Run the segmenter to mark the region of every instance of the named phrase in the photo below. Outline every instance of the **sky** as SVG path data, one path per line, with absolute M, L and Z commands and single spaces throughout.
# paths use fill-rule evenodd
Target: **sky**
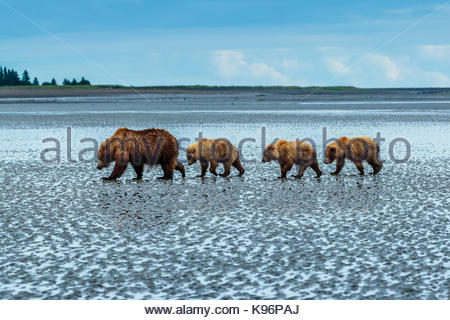
M 307 86 L 350 85 L 360 87 L 450 87 L 450 1 L 387 0 L 367 1 L 318 0 L 312 1 L 218 0 L 69 0 L 0 0 L 0 64 L 20 71 L 27 69 L 32 77 L 36 76 L 42 82 L 55 77 L 59 84 L 64 78 L 85 77 L 95 84 L 146 85 L 283 85 Z

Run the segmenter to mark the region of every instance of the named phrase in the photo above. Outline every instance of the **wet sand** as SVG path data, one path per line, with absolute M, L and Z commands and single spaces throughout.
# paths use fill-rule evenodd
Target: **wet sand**
M 409 101 L 396 99 L 380 101 L 304 103 L 290 96 L 245 94 L 151 95 L 145 98 L 132 96 L 90 97 L 0 104 L 0 185 L 0 246 L 4 253 L 0 257 L 0 299 L 351 299 L 448 299 L 450 275 L 450 201 L 450 141 L 445 138 L 450 132 L 450 101 Z M 230 177 L 225 179 L 207 174 L 206 179 L 194 178 L 200 171 L 198 164 L 187 167 L 187 178 L 183 180 L 177 172 L 173 182 L 157 181 L 161 168 L 146 168 L 143 181 L 137 183 L 130 167 L 118 182 L 104 182 L 100 179 L 112 170 L 97 171 L 95 161 L 83 163 L 78 160 L 79 150 L 92 145 L 79 142 L 88 137 L 101 141 L 111 135 L 119 125 L 131 128 L 165 127 L 178 138 L 194 140 L 200 132 L 206 137 L 227 137 L 236 145 L 245 137 L 256 139 L 245 143 L 243 150 L 246 174 L 240 178 L 234 168 Z M 309 137 L 317 141 L 318 159 L 324 158 L 321 146 L 324 126 L 328 137 L 381 134 L 386 140 L 380 149 L 385 166 L 378 176 L 359 176 L 355 167 L 348 162 L 339 177 L 330 176 L 335 167 L 319 163 L 324 175 L 318 180 L 309 168 L 302 179 L 277 180 L 279 169 L 276 163 L 261 164 L 261 145 L 277 137 L 292 139 Z M 411 143 L 411 158 L 405 163 L 396 163 L 388 156 L 389 142 L 401 136 Z M 55 144 L 41 142 L 50 136 L 61 141 L 61 162 L 46 164 L 38 159 L 42 150 Z M 71 127 L 72 139 L 71 163 L 67 156 L 67 127 Z M 400 144 L 392 150 L 400 159 L 406 152 Z M 189 142 L 183 139 L 181 145 L 184 149 Z

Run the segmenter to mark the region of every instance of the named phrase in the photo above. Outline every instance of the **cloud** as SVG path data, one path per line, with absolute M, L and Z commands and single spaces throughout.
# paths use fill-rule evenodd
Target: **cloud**
M 330 84 L 339 83 L 349 84 L 363 87 L 380 86 L 382 87 L 387 86 L 386 83 L 399 85 L 402 79 L 400 70 L 404 71 L 391 57 L 378 54 L 362 54 L 359 58 L 355 58 L 355 60 L 351 60 L 350 56 L 336 57 L 325 57 L 324 60 L 325 67 L 328 72 L 334 74 L 335 76 Z
M 446 75 L 439 72 L 431 72 L 430 75 L 432 79 L 432 84 L 433 86 L 444 87 L 450 87 L 450 77 Z
M 398 80 L 400 73 L 399 69 L 397 65 L 390 57 L 376 54 L 369 54 L 364 57 L 364 58 L 368 63 L 374 67 L 382 68 L 381 69 L 384 75 L 388 80 L 393 81 Z
M 347 74 L 350 72 L 350 68 L 347 67 L 341 59 L 335 58 L 327 58 L 325 61 L 330 71 L 336 74 L 340 75 Z
M 244 59 L 244 55 L 239 51 L 225 50 L 220 50 L 213 53 L 213 58 L 219 72 L 223 77 L 230 78 L 237 76 L 243 68 L 247 68 L 248 64 Z
M 223 78 L 234 79 L 238 78 L 241 80 L 250 78 L 258 80 L 263 80 L 263 82 L 269 83 L 286 84 L 290 82 L 288 77 L 278 71 L 274 67 L 262 62 L 249 62 L 241 51 L 233 50 L 218 50 L 213 52 L 213 62 L 219 73 Z
M 421 54 L 427 57 L 436 59 L 440 59 L 449 58 L 450 56 L 450 45 L 423 45 L 418 47 Z

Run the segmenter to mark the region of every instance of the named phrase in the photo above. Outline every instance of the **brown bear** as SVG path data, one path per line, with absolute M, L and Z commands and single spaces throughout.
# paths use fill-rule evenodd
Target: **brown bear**
M 355 164 L 361 175 L 364 175 L 364 168 L 362 162 L 365 160 L 375 170 L 370 174 L 376 175 L 381 169 L 383 165 L 379 158 L 379 154 L 380 150 L 378 145 L 372 138 L 363 136 L 362 137 L 348 138 L 344 136 L 339 138 L 338 140 L 330 144 L 326 148 L 324 163 L 329 164 L 336 160 L 336 171 L 330 174 L 335 175 L 339 174 L 344 165 L 346 157 Z
M 225 139 L 209 139 L 203 138 L 187 147 L 186 152 L 186 156 L 188 161 L 188 165 L 193 165 L 198 159 L 201 167 L 201 173 L 200 177 L 204 177 L 209 165 L 211 166 L 209 170 L 213 175 L 217 176 L 216 167 L 217 169 L 219 163 L 223 163 L 224 171 L 220 176 L 227 177 L 230 173 L 231 166 L 234 166 L 239 172 L 239 176 L 243 175 L 245 171 L 241 164 L 238 149 Z
M 281 176 L 278 178 L 286 178 L 287 172 L 291 169 L 294 164 L 299 166 L 298 174 L 294 177 L 301 178 L 308 167 L 310 167 L 317 173 L 317 178 L 321 176 L 322 172 L 319 167 L 317 159 L 317 154 L 313 147 L 307 142 L 299 140 L 289 142 L 282 139 L 274 143 L 268 144 L 264 151 L 262 162 L 269 162 L 276 159 L 279 163 L 281 171 Z
M 102 178 L 105 180 L 114 180 L 120 177 L 127 168 L 128 163 L 131 163 L 137 175 L 136 180 L 142 179 L 144 165 L 154 166 L 160 164 L 164 172 L 164 176 L 157 179 L 172 179 L 174 170 L 180 171 L 184 179 L 185 175 L 185 170 L 183 165 L 177 160 L 178 156 L 178 143 L 174 136 L 165 130 L 153 128 L 149 129 L 136 131 L 125 128 L 119 128 L 115 134 L 102 143 L 98 151 L 98 162 L 97 169 L 100 170 L 109 166 L 111 162 L 115 161 L 115 166 L 110 176 Z

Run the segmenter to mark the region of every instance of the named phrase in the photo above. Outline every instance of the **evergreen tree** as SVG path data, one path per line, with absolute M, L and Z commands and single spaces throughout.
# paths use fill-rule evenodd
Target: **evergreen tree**
M 14 69 L 8 69 L 5 67 L 2 68 L 4 69 L 0 68 L 0 85 L 5 86 L 10 86 L 22 84 L 21 83 L 18 73 Z
M 34 77 L 32 82 L 29 74 L 27 70 L 24 70 L 20 78 L 18 72 L 13 69 L 9 69 L 0 66 L 0 86 L 7 86 L 26 85 L 30 85 L 39 86 L 39 82 L 37 78 L 38 77 Z M 72 81 L 68 80 L 70 79 L 64 78 L 62 83 L 64 86 L 71 85 L 91 85 L 90 81 L 82 77 L 79 83 L 74 77 Z M 56 86 L 58 85 L 55 79 L 56 78 L 52 78 L 50 82 L 44 82 L 41 84 L 42 86 L 51 85 Z
M 81 85 L 90 85 L 90 81 L 87 80 L 83 77 L 82 77 L 80 82 L 78 83 Z
M 20 83 L 20 79 L 18 74 L 17 71 L 13 70 L 14 69 L 10 69 L 8 70 L 7 71 L 7 85 L 12 86 L 19 85 Z
M 23 75 L 22 73 L 21 84 L 24 85 L 31 85 L 30 78 L 27 70 L 24 70 Z

